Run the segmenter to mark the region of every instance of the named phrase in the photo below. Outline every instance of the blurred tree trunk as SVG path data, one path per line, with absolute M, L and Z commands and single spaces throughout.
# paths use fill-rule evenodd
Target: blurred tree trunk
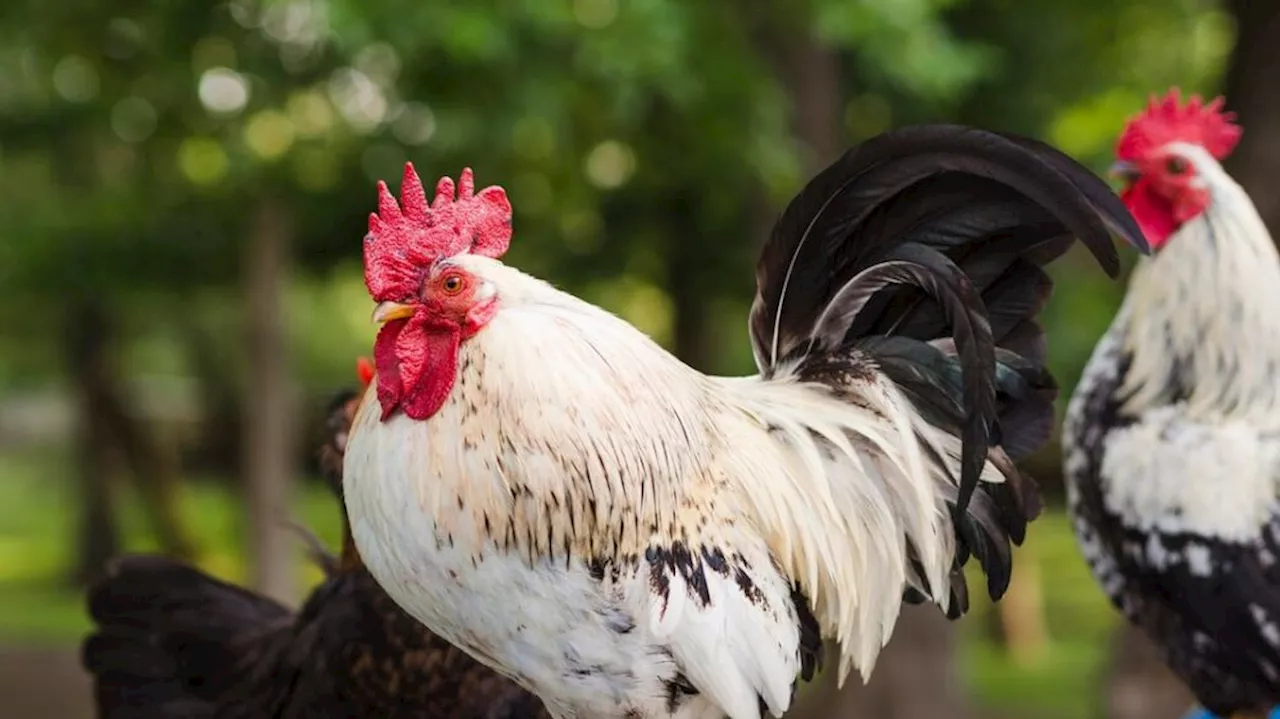
M 213 335 L 207 325 L 196 322 L 183 323 L 186 353 L 196 379 L 203 410 L 201 440 L 189 457 L 190 465 L 220 476 L 231 477 L 237 476 L 242 462 L 243 414 L 240 404 L 240 390 L 228 363 L 219 354 L 219 339 Z
M 694 369 L 704 372 L 714 372 L 715 361 L 720 351 L 716 335 L 712 330 L 712 319 L 708 299 L 707 284 L 701 273 L 716 263 L 707 261 L 708 243 L 688 242 L 683 239 L 689 217 L 694 216 L 686 196 L 671 197 L 664 209 L 670 225 L 667 236 L 675 240 L 665 254 L 667 263 L 667 288 L 673 304 L 673 351 L 677 357 Z
M 815 174 L 837 158 L 844 148 L 844 135 L 841 125 L 843 98 L 840 55 L 837 51 L 818 42 L 807 25 L 807 16 L 791 11 L 784 4 L 771 13 L 756 13 L 753 17 L 753 34 L 772 68 L 776 79 L 789 96 L 792 132 L 801 145 L 799 149 L 806 177 Z
M 78 477 L 80 485 L 81 519 L 77 526 L 79 540 L 74 580 L 85 585 L 99 578 L 107 561 L 118 552 L 119 540 L 114 514 L 111 481 L 111 463 L 116 457 L 111 451 L 111 439 L 99 405 L 107 392 L 104 387 L 109 381 L 106 320 L 101 310 L 93 303 L 85 302 L 68 313 L 66 336 L 67 361 L 70 374 L 77 386 L 78 424 Z
M 1024 547 L 1015 549 L 1010 586 L 1004 598 L 995 605 L 996 611 L 991 613 L 995 623 L 994 636 L 1017 666 L 1028 667 L 1036 665 L 1044 656 L 1048 648 L 1049 640 L 1045 616 L 1040 567 L 1036 554 Z
M 249 371 L 245 382 L 244 419 L 245 480 L 247 487 L 253 586 L 259 591 L 282 602 L 292 603 L 297 589 L 292 538 L 284 524 L 292 497 L 293 481 L 293 396 L 290 373 L 285 308 L 292 223 L 288 207 L 275 197 L 266 196 L 258 203 L 245 249 L 245 324 Z
M 103 387 L 109 391 L 104 397 L 100 419 L 113 432 L 117 446 L 130 469 L 144 507 L 163 550 L 172 555 L 187 558 L 193 557 L 193 544 L 181 525 L 178 498 L 180 487 L 179 471 L 173 453 L 159 442 L 142 421 L 125 405 L 124 394 L 117 383 Z M 118 383 L 120 378 L 112 376 L 113 382 Z
M 84 298 L 73 305 L 67 328 L 68 365 L 78 389 L 82 501 L 85 505 L 76 578 L 90 581 L 98 576 L 106 560 L 118 552 L 119 544 L 114 518 L 111 479 L 122 457 L 128 464 L 140 496 L 162 549 L 173 556 L 191 557 L 193 547 L 180 524 L 177 501 L 178 474 L 172 459 L 150 433 L 144 423 L 128 406 L 122 379 L 112 360 L 114 333 L 111 318 L 98 300 Z
M 1230 60 L 1226 80 L 1226 96 L 1229 107 L 1236 112 L 1245 131 L 1238 148 L 1225 164 L 1227 169 L 1249 194 L 1274 237 L 1280 236 L 1280 195 L 1273 191 L 1276 179 L 1280 177 L 1280 94 L 1275 91 L 1276 78 L 1280 76 L 1280 3 L 1262 0 L 1226 0 L 1225 6 L 1235 17 L 1238 36 Z
M 1142 631 L 1125 622 L 1112 633 L 1111 658 L 1103 673 L 1104 685 L 1103 704 L 1099 715 L 1105 719 L 1171 719 L 1182 716 L 1194 704 L 1194 699 L 1187 688 L 1166 667 L 1155 646 Z

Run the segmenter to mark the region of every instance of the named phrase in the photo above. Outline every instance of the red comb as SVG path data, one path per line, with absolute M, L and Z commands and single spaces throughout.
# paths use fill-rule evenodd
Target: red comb
M 1234 149 L 1242 133 L 1241 128 L 1234 124 L 1235 113 L 1221 111 L 1224 99 L 1219 97 L 1205 105 L 1199 96 L 1193 95 L 1185 106 L 1181 105 L 1179 88 L 1174 87 L 1162 101 L 1153 95 L 1146 110 L 1129 121 L 1117 143 L 1115 155 L 1122 160 L 1134 161 L 1153 150 L 1172 142 L 1179 141 L 1202 146 L 1218 160 L 1222 160 Z
M 372 380 L 375 372 L 373 364 L 369 358 L 361 356 L 356 359 L 356 374 L 363 387 L 367 387 Z
M 365 280 L 374 301 L 397 301 L 415 295 L 420 288 L 423 270 L 439 259 L 467 252 L 498 259 L 507 251 L 512 234 L 511 222 L 512 208 L 504 190 L 497 186 L 490 186 L 476 193 L 471 168 L 462 170 L 456 194 L 453 180 L 447 177 L 439 179 L 433 203 L 428 207 L 423 186 L 411 163 L 406 163 L 401 189 L 401 200 L 398 205 L 384 181 L 378 183 L 378 213 L 370 215 L 369 231 L 364 240 Z

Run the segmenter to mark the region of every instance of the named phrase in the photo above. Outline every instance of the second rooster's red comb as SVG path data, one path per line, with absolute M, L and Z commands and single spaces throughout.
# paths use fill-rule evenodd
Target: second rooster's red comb
M 1171 142 L 1179 141 L 1201 146 L 1220 161 L 1230 154 L 1240 139 L 1243 130 L 1234 123 L 1235 113 L 1222 111 L 1223 98 L 1219 97 L 1205 104 L 1199 96 L 1193 95 L 1184 106 L 1181 102 L 1180 91 L 1175 86 L 1164 99 L 1152 96 L 1146 110 L 1130 120 L 1117 143 L 1116 154 L 1120 160 L 1136 161 L 1148 152 Z
M 471 168 L 463 169 L 456 190 L 453 179 L 445 176 L 438 181 L 433 202 L 428 204 L 422 183 L 412 164 L 406 162 L 399 204 L 383 181 L 378 182 L 378 212 L 369 216 L 369 231 L 364 241 L 365 281 L 374 301 L 401 300 L 417 293 L 424 268 L 439 259 L 467 252 L 495 258 L 501 257 L 508 249 L 512 233 L 511 223 L 512 207 L 503 188 L 490 185 L 477 193 Z

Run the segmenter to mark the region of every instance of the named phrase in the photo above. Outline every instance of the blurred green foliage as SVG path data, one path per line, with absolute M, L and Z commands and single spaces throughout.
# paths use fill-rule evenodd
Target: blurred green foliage
M 806 177 L 814 157 L 796 130 L 808 113 L 828 111 L 844 145 L 912 121 L 955 121 L 1040 136 L 1102 170 L 1121 123 L 1151 94 L 1175 83 L 1187 90 L 1215 90 L 1235 33 L 1228 15 L 1210 0 L 637 0 L 188 0 L 184 2 L 5 0 L 0 11 L 0 401 L 32 394 L 66 395 L 61 343 L 83 301 L 107 308 L 123 329 L 122 364 L 131 379 L 176 396 L 187 377 L 207 382 L 210 364 L 233 388 L 250 368 L 243 357 L 242 261 L 258 207 L 283 206 L 296 227 L 288 298 L 293 368 L 309 396 L 353 383 L 352 360 L 370 347 L 369 302 L 360 277 L 360 244 L 379 178 L 396 188 L 406 159 L 428 180 L 472 166 L 480 183 L 505 185 L 515 205 L 516 235 L 508 261 L 616 311 L 670 346 L 679 345 L 682 314 L 701 313 L 709 369 L 751 372 L 745 329 L 756 249 L 772 217 Z M 21 616 L 24 637 L 66 638 L 83 629 L 78 595 L 50 584 L 70 562 L 69 469 L 7 450 L 0 454 L 0 621 Z M 969 643 L 967 667 L 989 703 L 1038 707 L 1032 716 L 1081 717 L 1111 615 L 1088 579 L 1060 518 L 1049 517 L 1032 533 L 1032 547 L 1044 560 L 1054 654 L 1035 677 L 1013 669 L 985 642 Z M 1054 369 L 1069 390 L 1122 294 L 1084 256 L 1074 256 L 1057 266 L 1058 293 L 1046 313 Z M 225 491 L 194 483 L 183 504 L 206 567 L 239 578 L 241 520 Z M 792 107 L 798 94 L 778 65 L 788 42 L 834 53 L 839 70 L 824 105 Z M 301 516 L 333 541 L 337 515 L 321 489 L 302 494 Z M 128 548 L 152 546 L 131 504 L 124 523 Z
M 316 388 L 349 378 L 349 355 L 368 346 L 358 282 L 359 242 L 378 178 L 397 183 L 404 160 L 412 159 L 428 178 L 475 166 L 480 181 L 507 185 L 515 203 L 518 234 L 510 260 L 617 310 L 667 342 L 672 342 L 671 284 L 691 280 L 698 302 L 730 325 L 741 326 L 756 246 L 765 228 L 751 212 L 763 201 L 767 219 L 798 186 L 805 174 L 784 86 L 768 51 L 782 30 L 839 53 L 838 122 L 848 143 L 907 121 L 954 120 L 1041 136 L 1100 166 L 1119 125 L 1149 92 L 1173 83 L 1205 91 L 1218 83 L 1233 35 L 1228 18 L 1202 0 L 818 0 L 756 3 L 664 0 L 542 0 L 412 3 L 389 0 L 245 0 L 168 3 L 14 0 L 0 10 L 0 214 L 6 221 L 0 252 L 1 388 L 57 379 L 50 324 L 71 297 L 88 296 L 124 315 L 133 342 L 181 335 L 176 323 L 235 333 L 235 322 L 218 322 L 219 307 L 234 306 L 243 244 L 257 203 L 282 201 L 298 223 L 293 253 L 303 276 L 293 314 L 300 374 Z M 1063 277 L 1061 298 L 1050 316 L 1060 369 L 1072 376 L 1119 294 L 1092 273 Z M 744 332 L 725 332 L 716 368 L 743 372 L 749 363 Z M 135 353 L 135 372 L 182 372 L 181 351 Z

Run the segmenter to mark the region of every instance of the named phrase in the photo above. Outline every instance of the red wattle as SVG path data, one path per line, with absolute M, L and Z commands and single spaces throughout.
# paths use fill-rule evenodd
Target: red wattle
M 408 321 L 403 318 L 386 322 L 380 330 L 374 344 L 374 360 L 377 380 L 376 393 L 382 409 L 382 420 L 387 419 L 399 404 L 403 393 L 403 383 L 400 373 L 399 363 L 395 353 L 398 338 Z
M 1153 250 L 1164 245 L 1181 224 L 1176 218 L 1173 208 L 1169 202 L 1155 192 L 1155 189 L 1146 178 L 1141 178 L 1121 194 L 1122 199 L 1143 231 L 1148 242 Z
M 461 339 L 461 329 L 455 322 L 436 326 L 422 325 L 422 333 L 413 349 L 417 354 L 421 369 L 416 381 L 407 385 L 407 391 L 402 407 L 406 415 L 417 420 L 426 420 L 438 411 L 447 399 L 455 383 Z M 401 344 L 406 339 L 402 333 Z
M 388 322 L 379 333 L 374 350 L 378 381 L 378 396 L 384 421 L 400 408 L 410 418 L 424 420 L 434 415 L 446 401 L 455 383 L 462 330 L 457 323 L 434 320 L 420 313 L 408 319 Z

